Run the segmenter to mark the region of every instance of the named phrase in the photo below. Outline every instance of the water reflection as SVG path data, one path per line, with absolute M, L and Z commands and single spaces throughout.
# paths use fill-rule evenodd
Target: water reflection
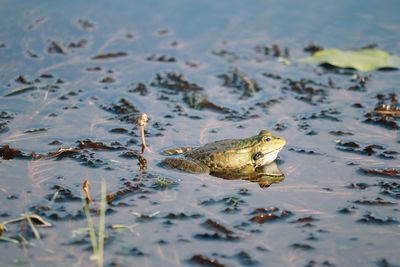
M 211 173 L 213 176 L 229 180 L 234 180 L 238 179 L 247 180 L 251 182 L 258 183 L 261 188 L 266 188 L 275 183 L 279 183 L 283 181 L 285 177 L 282 171 L 278 167 L 275 161 L 256 169 L 254 173 L 244 175 L 236 173 Z

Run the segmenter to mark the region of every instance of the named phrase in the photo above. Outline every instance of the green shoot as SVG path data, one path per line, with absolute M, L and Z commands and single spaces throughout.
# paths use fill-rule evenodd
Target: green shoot
M 98 232 L 96 236 L 95 227 L 93 221 L 91 217 L 86 196 L 82 198 L 83 205 L 89 231 L 90 238 L 92 246 L 94 258 L 95 258 L 98 267 L 103 267 L 104 246 L 105 232 L 106 198 L 107 193 L 106 192 L 106 184 L 103 179 L 101 186 L 101 193 L 100 208 L 99 219 Z

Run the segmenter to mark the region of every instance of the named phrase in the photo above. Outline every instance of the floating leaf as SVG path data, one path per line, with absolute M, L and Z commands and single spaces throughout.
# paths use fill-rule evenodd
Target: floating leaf
M 331 49 L 327 50 L 323 50 L 315 52 L 312 56 L 305 58 L 300 60 L 301 63 L 316 64 L 329 64 L 341 68 L 353 68 L 357 70 L 364 71 L 372 71 L 377 69 L 386 68 L 400 68 L 400 57 L 395 56 L 388 53 L 382 50 L 376 49 L 362 49 L 349 51 L 345 51 L 337 49 Z

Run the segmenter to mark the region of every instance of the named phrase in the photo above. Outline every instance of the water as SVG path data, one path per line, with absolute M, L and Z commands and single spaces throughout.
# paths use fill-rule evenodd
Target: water
M 28 212 L 36 212 L 53 224 L 52 228 L 40 228 L 41 242 L 32 236 L 26 223 L 9 224 L 3 236 L 20 240 L 19 233 L 30 241 L 25 247 L 1 241 L 0 265 L 59 266 L 92 266 L 89 237 L 82 235 L 73 236 L 72 231 L 86 226 L 79 199 L 83 181 L 88 178 L 92 183 L 93 209 L 97 209 L 102 178 L 106 181 L 108 192 L 117 192 L 126 181 L 140 185 L 139 189 L 113 202 L 106 217 L 107 233 L 105 259 L 107 265 L 183 266 L 210 259 L 229 266 L 255 264 L 262 266 L 382 266 L 399 263 L 399 184 L 396 178 L 363 175 L 359 168 L 399 167 L 399 155 L 389 151 L 400 152 L 398 130 L 388 129 L 381 125 L 365 123 L 365 114 L 373 109 L 378 102 L 376 94 L 399 93 L 399 71 L 367 73 L 368 80 L 363 90 L 347 90 L 356 83 L 351 76 L 296 63 L 295 59 L 308 56 L 302 49 L 312 41 L 326 48 L 349 49 L 375 43 L 382 49 L 400 55 L 400 21 L 397 1 L 328 2 L 312 1 L 235 1 L 225 2 L 205 1 L 154 1 L 146 3 L 117 1 L 92 3 L 72 2 L 60 4 L 3 1 L 1 10 L 0 39 L 0 94 L 4 96 L 14 88 L 34 88 L 23 93 L 0 98 L 1 123 L 6 123 L 0 135 L 0 143 L 30 153 L 45 154 L 77 146 L 76 142 L 88 139 L 108 144 L 118 142 L 125 148 L 140 150 L 140 130 L 131 123 L 140 112 L 146 112 L 150 118 L 147 141 L 152 152 L 145 152 L 147 171 L 140 170 L 136 160 L 119 156 L 125 151 L 81 150 L 74 158 L 30 160 L 16 159 L 0 161 L 1 222 Z M 287 146 L 280 154 L 278 166 L 285 176 L 285 180 L 264 189 L 249 181 L 220 179 L 206 174 L 194 175 L 161 168 L 158 164 L 164 157 L 159 152 L 175 146 L 197 145 L 228 138 L 243 138 L 257 134 L 262 129 L 268 129 L 287 140 Z M 194 93 L 158 88 L 156 73 L 165 77 L 166 73 L 177 73 L 204 90 L 194 96 L 195 101 L 209 100 L 224 110 L 194 109 L 186 99 Z M 262 90 L 244 98 L 240 90 L 225 87 L 219 75 L 231 75 L 235 68 L 255 81 Z M 257 52 L 255 47 L 274 45 L 289 49 L 291 64 L 286 66 L 272 56 Z M 256 208 L 280 208 L 272 213 L 279 218 L 259 224 L 250 220 Z M 287 79 L 294 81 L 305 79 L 315 82 L 307 85 L 322 91 L 314 95 L 294 91 Z M 128 100 L 138 110 L 127 114 L 114 114 L 121 98 Z M 158 176 L 174 180 L 176 185 L 161 190 L 152 186 Z M 360 144 L 359 152 L 340 151 L 339 141 Z M 134 225 L 131 229 L 120 232 L 109 228 L 115 224 Z M 119 52 L 127 53 L 114 58 L 96 59 L 92 57 Z M 370 144 L 379 145 L 370 156 L 362 150 Z M 142 82 L 147 88 L 147 93 L 132 92 Z M 223 225 L 229 230 L 224 232 L 207 219 Z M 59 186 L 71 190 L 73 197 L 65 195 Z M 21 74 L 30 85 L 15 81 Z M 268 78 L 263 73 L 278 75 L 283 79 Z M 341 131 L 352 134 L 336 136 L 331 131 Z M 117 133 L 110 130 L 124 127 Z M 56 140 L 62 144 L 48 145 Z M 353 107 L 360 102 L 361 108 Z

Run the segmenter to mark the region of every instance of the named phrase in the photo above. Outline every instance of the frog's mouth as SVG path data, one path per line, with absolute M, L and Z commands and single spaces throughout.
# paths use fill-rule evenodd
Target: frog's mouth
M 271 163 L 277 158 L 278 154 L 282 149 L 283 148 L 279 148 L 272 151 L 266 152 L 268 153 L 257 152 L 253 157 L 253 158 L 255 162 L 255 168 L 260 167 Z

